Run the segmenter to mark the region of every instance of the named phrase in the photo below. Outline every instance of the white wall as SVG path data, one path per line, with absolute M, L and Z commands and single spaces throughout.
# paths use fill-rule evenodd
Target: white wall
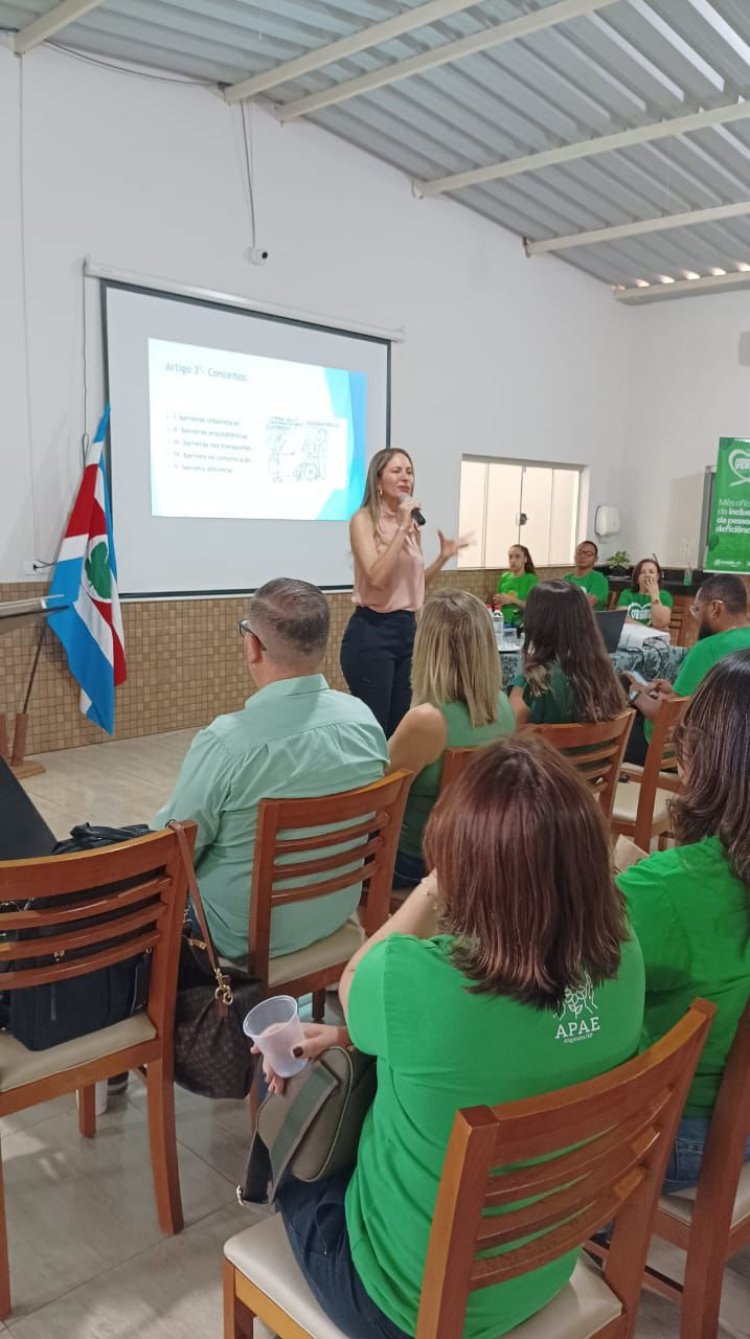
M 739 363 L 739 336 L 750 329 L 750 291 L 658 303 L 636 311 L 635 342 L 627 424 L 626 470 L 632 480 L 633 498 L 628 537 L 632 556 L 641 556 L 655 551 L 663 563 L 684 564 L 683 542 L 691 542 L 690 562 L 699 567 L 704 559 L 698 547 L 705 466 L 714 464 L 720 436 L 750 437 L 750 368 Z
M 34 51 L 23 61 L 24 167 L 31 416 L 27 414 L 23 361 L 19 205 L 19 61 L 0 47 L 0 308 L 3 525 L 0 529 L 0 581 L 21 578 L 25 559 L 54 556 L 79 472 L 81 432 L 93 428 L 101 404 L 101 386 L 92 367 L 88 419 L 84 426 L 82 402 L 82 257 L 119 268 L 255 298 L 332 318 L 407 329 L 407 340 L 394 350 L 392 438 L 415 453 L 419 497 L 429 521 L 451 533 L 457 523 L 459 463 L 462 450 L 591 465 L 590 505 L 619 498 L 632 313 L 617 307 L 607 289 L 553 258 L 524 259 L 519 240 L 449 201 L 415 201 L 404 177 L 316 128 L 302 124 L 281 128 L 266 112 L 253 112 L 259 241 L 271 251 L 268 266 L 258 269 L 242 257 L 250 238 L 242 168 L 239 115 L 208 90 L 107 71 L 46 48 Z

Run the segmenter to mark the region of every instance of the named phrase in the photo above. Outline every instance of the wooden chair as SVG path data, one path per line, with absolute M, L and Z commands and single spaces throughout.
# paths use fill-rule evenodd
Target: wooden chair
M 159 1224 L 164 1233 L 177 1234 L 183 1226 L 175 1132 L 172 1047 L 180 938 L 188 885 L 175 832 L 168 830 L 100 850 L 73 855 L 0 863 L 0 903 L 17 907 L 0 911 L 2 965 L 0 991 L 11 991 L 46 985 L 61 987 L 67 981 L 147 952 L 151 960 L 146 1010 L 101 1030 L 42 1050 L 31 1051 L 7 1032 L 0 1034 L 0 1116 L 6 1116 L 67 1093 L 79 1092 L 79 1130 L 86 1138 L 95 1135 L 95 1083 L 136 1067 L 143 1069 L 147 1090 L 150 1151 Z M 0 1319 L 6 1319 L 11 1309 L 7 1238 L 0 1162 Z M 45 938 L 14 938 L 18 932 L 44 930 Z M 183 824 L 191 849 L 195 841 L 196 825 Z
M 673 740 L 674 732 L 689 698 L 685 697 L 662 699 L 655 720 L 645 765 L 640 767 L 625 763 L 620 770 L 620 775 L 629 777 L 627 781 L 620 781 L 616 788 L 612 813 L 612 828 L 615 833 L 631 837 L 637 846 L 648 852 L 654 835 L 660 837 L 660 848 L 670 828 L 669 804 L 670 796 L 680 790 L 680 786 Z
M 615 1219 L 614 1233 L 603 1275 L 585 1260 L 578 1263 L 568 1284 L 544 1309 L 509 1333 L 519 1339 L 629 1339 L 633 1334 L 643 1271 L 658 1194 L 685 1097 L 716 1007 L 698 999 L 675 1028 L 650 1050 L 605 1075 L 561 1091 L 496 1107 L 475 1107 L 456 1113 L 436 1202 L 422 1285 L 415 1339 L 460 1339 L 469 1294 L 474 1290 L 520 1276 L 580 1246 L 590 1234 Z M 344 1339 L 313 1298 L 292 1254 L 279 1214 L 234 1236 L 224 1247 L 224 1339 L 249 1339 L 257 1315 L 282 1339 Z M 526 1244 L 488 1258 L 484 1253 L 537 1233 L 543 1234 Z
M 706 1339 L 717 1334 L 724 1267 L 727 1261 L 750 1242 L 750 1163 L 743 1160 L 750 1127 L 750 1004 L 749 1000 L 736 1032 L 723 1077 L 706 1145 L 698 1188 L 660 1198 L 653 1232 L 686 1252 L 684 1285 L 647 1266 L 644 1279 L 646 1285 L 681 1305 L 681 1339 Z
M 527 730 L 533 731 L 569 757 L 570 762 L 589 784 L 596 795 L 607 820 L 611 822 L 615 793 L 625 751 L 634 719 L 634 711 L 626 710 L 611 720 L 594 724 L 565 724 L 526 726 Z
M 328 796 L 302 799 L 266 799 L 260 802 L 250 901 L 249 970 L 262 983 L 260 999 L 279 994 L 313 995 L 313 1018 L 323 1020 L 326 987 L 337 984 L 347 963 L 362 941 L 362 929 L 368 937 L 387 920 L 397 845 L 412 772 L 401 770 L 359 789 Z M 333 934 L 295 953 L 271 958 L 269 951 L 273 909 L 319 898 L 361 883 L 363 887 L 359 925 L 352 918 Z
M 440 782 L 439 795 L 441 796 L 445 791 L 462 772 L 471 758 L 477 751 L 476 747 L 446 748 L 443 757 L 443 765 Z

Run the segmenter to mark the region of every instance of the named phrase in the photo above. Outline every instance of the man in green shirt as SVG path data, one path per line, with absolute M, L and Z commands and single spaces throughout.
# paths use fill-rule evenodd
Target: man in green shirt
M 577 547 L 575 553 L 575 571 L 564 576 L 565 581 L 581 588 L 595 611 L 607 610 L 609 595 L 609 584 L 603 573 L 596 571 L 594 566 L 598 558 L 598 547 L 593 541 L 584 540 Z
M 732 574 L 717 574 L 708 578 L 699 589 L 690 611 L 698 625 L 698 640 L 687 654 L 674 684 L 660 678 L 645 687 L 637 685 L 628 674 L 632 685 L 629 700 L 639 714 L 636 718 L 626 753 L 627 761 L 640 765 L 645 763 L 646 750 L 653 730 L 653 722 L 663 698 L 692 695 L 712 667 L 720 660 L 736 651 L 750 647 L 750 624 L 748 620 L 747 588 L 741 578 Z
M 328 640 L 330 616 L 327 600 L 317 588 L 301 580 L 277 579 L 260 588 L 251 604 L 249 618 L 240 624 L 249 671 L 259 690 L 239 712 L 219 717 L 196 735 L 185 758 L 172 796 L 153 821 L 157 828 L 172 819 L 197 821 L 196 866 L 209 926 L 218 953 L 241 964 L 248 952 L 249 906 L 258 809 L 260 799 L 322 796 L 369 784 L 382 776 L 389 757 L 384 734 L 369 708 L 356 697 L 331 690 L 319 671 Z M 360 885 L 354 881 L 351 888 L 274 910 L 271 928 L 271 957 L 298 951 L 338 930 L 359 905 Z

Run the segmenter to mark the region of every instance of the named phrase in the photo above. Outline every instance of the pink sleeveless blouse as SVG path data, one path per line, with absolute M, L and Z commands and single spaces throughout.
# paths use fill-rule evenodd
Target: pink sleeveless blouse
M 419 612 L 424 602 L 425 586 L 425 569 L 418 529 L 413 521 L 394 567 L 391 572 L 388 586 L 377 588 L 373 584 L 354 555 L 354 581 L 352 598 L 353 604 L 365 607 L 381 614 L 404 610 Z M 384 551 L 397 533 L 398 523 L 396 516 L 381 510 L 375 532 L 375 543 L 378 554 Z

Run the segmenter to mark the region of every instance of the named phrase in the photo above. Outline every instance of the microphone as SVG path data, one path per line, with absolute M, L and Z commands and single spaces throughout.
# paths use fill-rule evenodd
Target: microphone
M 412 516 L 418 526 L 423 528 L 426 523 L 426 519 L 418 507 L 413 509 Z

